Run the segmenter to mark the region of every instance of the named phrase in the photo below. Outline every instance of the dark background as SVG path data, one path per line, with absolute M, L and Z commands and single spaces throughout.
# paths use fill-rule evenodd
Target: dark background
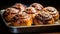
M 44 7 L 49 6 L 55 6 L 53 7 L 57 8 L 58 11 L 60 11 L 60 1 L 58 0 L 0 0 L 0 10 L 7 8 L 15 4 L 16 3 L 22 3 L 26 5 L 29 5 L 35 2 L 38 3 L 42 4 Z M 2 20 L 1 15 L 0 17 L 0 31 L 3 32 L 7 32 L 8 30 L 8 29 Z M 56 31 L 59 31 L 60 32 L 59 30 L 60 28 L 58 27 L 56 27 Z M 55 30 L 54 29 L 54 31 L 55 31 Z
M 0 8 L 4 8 L 10 6 L 11 6 L 16 3 L 21 3 L 30 5 L 31 4 L 35 2 L 42 4 L 44 6 L 53 6 L 57 8 L 58 6 L 60 9 L 60 1 L 58 0 L 0 0 Z

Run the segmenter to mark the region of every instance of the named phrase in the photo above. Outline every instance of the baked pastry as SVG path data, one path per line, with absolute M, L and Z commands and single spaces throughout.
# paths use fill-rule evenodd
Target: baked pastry
M 21 10 L 19 11 L 23 11 L 27 8 L 26 7 L 25 5 L 20 3 L 17 3 L 11 7 Z
M 40 14 L 36 15 L 34 19 L 34 24 L 37 25 L 41 25 L 44 24 L 42 25 L 47 24 L 54 24 L 54 20 L 52 16 L 53 15 L 51 15 L 48 13 L 44 11 L 41 11 Z
M 11 19 L 20 11 L 14 8 L 7 8 L 4 13 L 3 16 L 6 21 L 11 21 Z
M 59 18 L 59 13 L 56 8 L 52 7 L 46 7 L 44 8 L 41 4 L 37 3 L 34 3 L 30 5 L 31 6 L 26 8 L 26 6 L 20 3 L 16 3 L 16 4 L 11 7 L 10 7 L 4 10 L 6 11 L 3 13 L 3 16 L 7 23 L 7 25 L 12 26 L 31 26 L 32 24 L 39 25 L 50 24 L 54 24 L 55 20 L 58 20 Z
M 27 14 L 24 12 L 18 14 L 12 18 L 11 22 L 13 25 L 14 26 L 31 26 L 32 24 L 32 17 Z
M 59 13 L 56 8 L 52 7 L 45 7 L 43 10 L 47 12 L 53 16 L 54 20 L 58 20 L 59 18 Z
M 36 9 L 32 7 L 28 7 L 28 9 L 27 7 L 25 12 L 31 16 L 33 19 L 39 12 L 35 10 Z
M 41 4 L 37 3 L 34 3 L 29 6 L 33 7 L 38 11 L 42 10 L 44 8 Z
M 3 16 L 7 23 L 7 25 L 9 25 L 13 26 L 11 25 L 16 26 L 31 26 L 32 24 L 32 17 L 26 13 L 25 12 L 21 12 L 17 9 L 13 8 L 7 8 L 4 13 Z

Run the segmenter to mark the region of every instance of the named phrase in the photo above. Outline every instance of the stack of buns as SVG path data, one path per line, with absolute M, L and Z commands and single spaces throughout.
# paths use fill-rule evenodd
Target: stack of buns
M 57 21 L 59 18 L 59 13 L 56 8 L 52 7 L 42 7 L 44 6 L 38 3 L 34 3 L 32 4 L 28 7 L 25 5 L 20 3 L 16 3 L 16 4 L 4 10 L 6 11 L 3 13 L 3 16 L 6 21 L 8 25 L 13 26 L 32 26 L 34 24 L 35 25 L 39 25 L 50 24 L 54 24 L 56 20 Z

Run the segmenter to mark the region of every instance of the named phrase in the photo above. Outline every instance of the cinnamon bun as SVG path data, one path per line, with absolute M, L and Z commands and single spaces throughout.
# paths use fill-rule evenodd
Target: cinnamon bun
M 3 16 L 6 21 L 11 21 L 11 19 L 20 11 L 14 8 L 7 8 L 4 13 Z
M 25 12 L 31 16 L 33 19 L 39 12 L 35 10 L 36 9 L 32 7 L 28 7 L 28 9 L 27 7 Z
M 34 3 L 29 6 L 33 7 L 38 11 L 42 10 L 44 8 L 43 5 L 42 5 L 38 3 Z
M 58 20 L 59 18 L 59 13 L 56 8 L 52 7 L 46 7 L 42 10 L 44 10 L 53 16 L 54 20 Z
M 14 26 L 31 26 L 32 24 L 32 17 L 25 13 L 26 12 L 21 12 L 23 13 L 20 13 L 12 18 L 12 20 L 11 20 Z
M 21 10 L 19 11 L 23 11 L 27 8 L 26 7 L 25 5 L 20 3 L 17 3 L 11 7 Z
M 42 25 L 47 24 L 54 24 L 54 20 L 52 16 L 53 15 L 51 15 L 48 13 L 44 11 L 41 11 L 40 14 L 36 15 L 34 19 L 34 24 L 37 25 L 41 25 L 44 24 Z

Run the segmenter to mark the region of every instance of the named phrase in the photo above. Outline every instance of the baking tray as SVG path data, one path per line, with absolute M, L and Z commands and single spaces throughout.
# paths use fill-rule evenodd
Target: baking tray
M 1 17 L 5 24 L 9 29 L 10 32 L 15 33 L 20 33 L 33 32 L 41 32 L 51 29 L 55 30 L 53 29 L 56 28 L 58 26 L 60 26 L 60 20 L 56 21 L 55 24 L 48 25 L 50 24 L 46 25 L 38 25 L 26 26 L 8 26 L 6 22 L 3 18 L 3 15 L 1 14 L 3 14 L 5 10 L 1 10 L 0 13 Z

